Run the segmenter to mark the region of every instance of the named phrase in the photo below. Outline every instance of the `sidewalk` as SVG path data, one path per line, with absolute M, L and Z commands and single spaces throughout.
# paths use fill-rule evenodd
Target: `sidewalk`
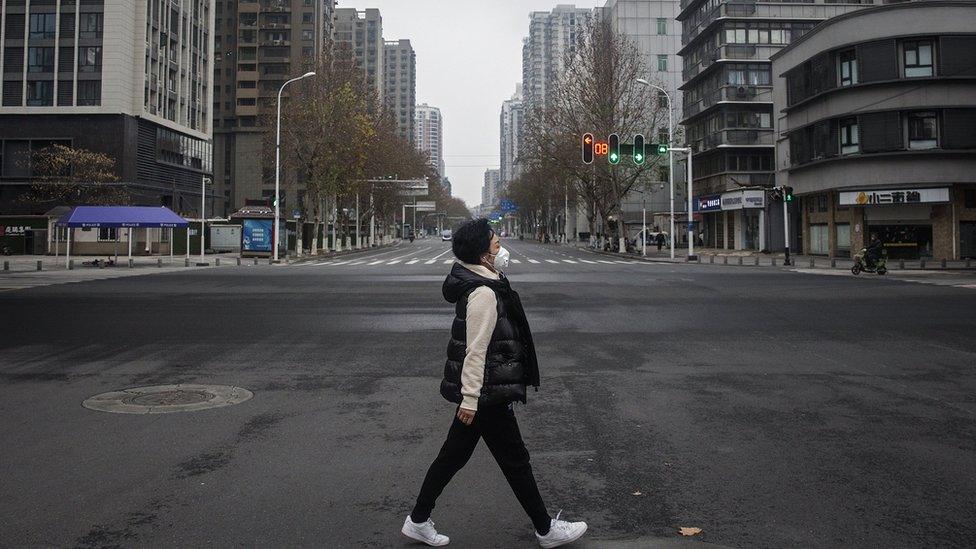
M 779 252 L 770 254 L 747 250 L 730 250 L 706 248 L 694 250 L 698 260 L 694 263 L 742 266 L 782 267 L 785 255 Z M 976 263 L 972 260 L 936 260 L 932 259 L 910 260 L 897 260 L 889 259 L 887 265 L 889 270 L 976 270 Z M 807 255 L 791 255 L 792 268 L 850 269 L 855 261 L 851 258 L 835 258 Z M 670 251 L 666 248 L 659 253 L 656 248 L 647 250 L 647 256 L 643 257 L 640 253 L 632 254 L 623 254 L 592 249 L 585 246 L 579 248 L 598 254 L 648 261 L 671 262 Z M 687 263 L 687 247 L 675 249 L 675 263 Z
M 167 256 L 132 256 L 132 269 L 242 265 L 267 265 L 271 262 L 269 258 L 241 258 L 239 253 L 208 253 L 202 261 L 199 254 Z M 0 276 L 6 273 L 67 270 L 65 256 L 41 255 L 0 256 Z M 105 262 L 106 257 L 116 260 L 115 255 L 79 256 L 72 255 L 73 270 L 122 269 L 130 268 L 127 255 L 118 255 L 116 265 L 109 267 L 97 267 L 83 264 L 97 259 Z M 282 263 L 290 263 L 313 259 L 330 258 L 384 248 L 394 247 L 399 241 L 395 240 L 390 244 L 367 249 L 322 253 L 314 256 L 307 255 L 299 258 L 292 255 L 282 258 Z

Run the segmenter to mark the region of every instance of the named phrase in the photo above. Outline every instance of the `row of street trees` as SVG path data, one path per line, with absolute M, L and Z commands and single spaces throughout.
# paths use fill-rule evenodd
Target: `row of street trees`
M 542 105 L 526 113 L 526 126 L 522 136 L 521 175 L 507 187 L 507 196 L 519 204 L 521 223 L 548 232 L 554 218 L 562 214 L 566 198 L 586 211 L 591 236 L 596 233 L 596 221 L 599 216 L 605 227 L 614 227 L 622 249 L 626 233 L 622 220 L 622 201 L 631 191 L 647 183 L 667 178 L 667 157 L 648 154 L 645 164 L 638 166 L 625 156 L 618 165 L 610 165 L 605 157 L 597 157 L 591 165 L 583 164 L 581 156 L 581 136 L 591 132 L 599 141 L 614 133 L 618 134 L 622 142 L 631 143 L 635 134 L 643 134 L 649 144 L 666 138 L 669 104 L 650 87 L 636 82 L 641 78 L 649 80 L 647 67 L 635 44 L 627 37 L 616 31 L 608 21 L 593 21 L 579 35 L 575 54 L 566 60 L 566 67 Z M 658 135 L 664 127 L 664 136 Z
M 426 153 L 417 150 L 408 139 L 398 135 L 393 113 L 378 101 L 376 92 L 363 78 L 363 71 L 342 51 L 320 58 L 315 69 L 316 75 L 293 84 L 282 104 L 282 179 L 302 197 L 298 204 L 300 223 L 311 221 L 314 227 L 310 250 L 314 255 L 319 247 L 318 236 L 328 219 L 333 219 L 333 236 L 341 240 L 358 230 L 359 235 L 369 234 L 370 221 L 374 216 L 382 232 L 392 230 L 405 199 L 398 194 L 399 188 L 389 180 L 424 179 L 428 180 L 429 196 L 421 199 L 435 201 L 439 211 L 468 214 L 463 202 L 446 195 Z M 269 134 L 266 144 L 266 165 L 274 166 L 274 134 Z M 268 120 L 265 127 L 274 127 L 274 120 Z

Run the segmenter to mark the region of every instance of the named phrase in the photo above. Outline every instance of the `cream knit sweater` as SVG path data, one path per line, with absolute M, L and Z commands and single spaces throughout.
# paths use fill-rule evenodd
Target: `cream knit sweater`
M 469 410 L 477 410 L 483 384 L 487 348 L 497 321 L 497 301 L 494 291 L 486 286 L 480 286 L 469 294 L 466 312 L 466 352 L 461 374 L 461 387 L 462 401 L 460 407 Z M 460 264 L 479 276 L 496 280 L 500 278 L 496 273 L 484 266 L 462 263 Z

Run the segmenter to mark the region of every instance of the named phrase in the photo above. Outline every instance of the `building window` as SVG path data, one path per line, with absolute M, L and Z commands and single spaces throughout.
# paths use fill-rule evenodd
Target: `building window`
M 54 72 L 54 47 L 30 47 L 28 50 L 28 72 Z
M 53 81 L 27 81 L 27 106 L 49 106 L 53 105 Z
M 312 30 L 302 30 L 301 39 L 304 40 L 313 40 L 314 38 L 314 34 Z
M 840 81 L 840 86 L 850 86 L 858 83 L 858 68 L 854 50 L 848 50 L 840 53 L 838 56 L 839 63 Z
M 964 207 L 968 209 L 976 209 L 976 189 L 964 189 Z
M 914 112 L 908 115 L 908 127 L 909 149 L 931 149 L 937 147 L 937 113 L 930 111 Z
M 835 225 L 836 235 L 836 243 L 837 251 L 842 252 L 849 252 L 851 244 L 850 235 L 850 223 L 839 223 Z
M 51 39 L 55 37 L 55 13 L 32 13 L 30 16 L 30 24 L 29 37 L 32 39 Z M 21 18 L 21 25 L 23 20 Z
M 828 194 L 821 194 L 817 196 L 818 204 L 818 212 L 828 212 Z
M 854 154 L 859 152 L 859 130 L 857 118 L 850 118 L 848 119 L 842 119 L 839 124 L 840 128 L 840 145 L 842 154 Z
M 657 18 L 657 35 L 667 35 L 667 18 Z
M 302 16 L 302 22 L 305 24 L 309 24 L 313 23 L 314 17 L 314 13 L 308 12 L 304 12 Z
M 665 72 L 669 69 L 667 67 L 668 61 L 668 55 L 657 55 L 657 67 L 659 72 Z
M 103 14 L 99 13 L 82 13 L 80 16 L 80 38 L 101 38 L 103 34 Z
M 903 45 L 905 77 L 920 77 L 933 76 L 933 46 L 931 41 L 927 40 L 921 41 L 907 41 Z
M 99 46 L 90 46 L 86 47 L 79 47 L 78 68 L 78 72 L 100 72 L 102 63 L 102 48 Z
M 96 106 L 100 105 L 100 100 L 101 82 L 98 80 L 80 80 L 78 83 L 78 99 L 77 104 L 80 106 Z
M 98 241 L 115 241 L 117 238 L 117 229 L 113 227 L 100 227 L 98 230 Z

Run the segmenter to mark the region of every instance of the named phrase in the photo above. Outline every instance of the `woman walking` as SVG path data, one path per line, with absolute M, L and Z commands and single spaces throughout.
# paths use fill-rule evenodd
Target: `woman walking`
M 450 538 L 437 532 L 430 517 L 437 498 L 454 475 L 466 464 L 479 440 L 483 438 L 519 502 L 533 523 L 540 546 L 547 548 L 562 546 L 578 539 L 586 532 L 586 522 L 569 522 L 551 518 L 539 493 L 513 410 L 514 401 L 526 402 L 526 385 L 539 386 L 539 372 L 532 337 L 519 297 L 501 270 L 507 266 L 508 256 L 485 218 L 465 222 L 453 235 L 452 250 L 457 259 L 443 285 L 443 295 L 448 302 L 455 304 L 456 315 L 453 322 L 444 375 L 440 388 L 441 396 L 458 405 L 445 442 L 427 472 L 414 508 L 405 521 L 401 531 L 406 536 L 433 546 L 447 546 Z

